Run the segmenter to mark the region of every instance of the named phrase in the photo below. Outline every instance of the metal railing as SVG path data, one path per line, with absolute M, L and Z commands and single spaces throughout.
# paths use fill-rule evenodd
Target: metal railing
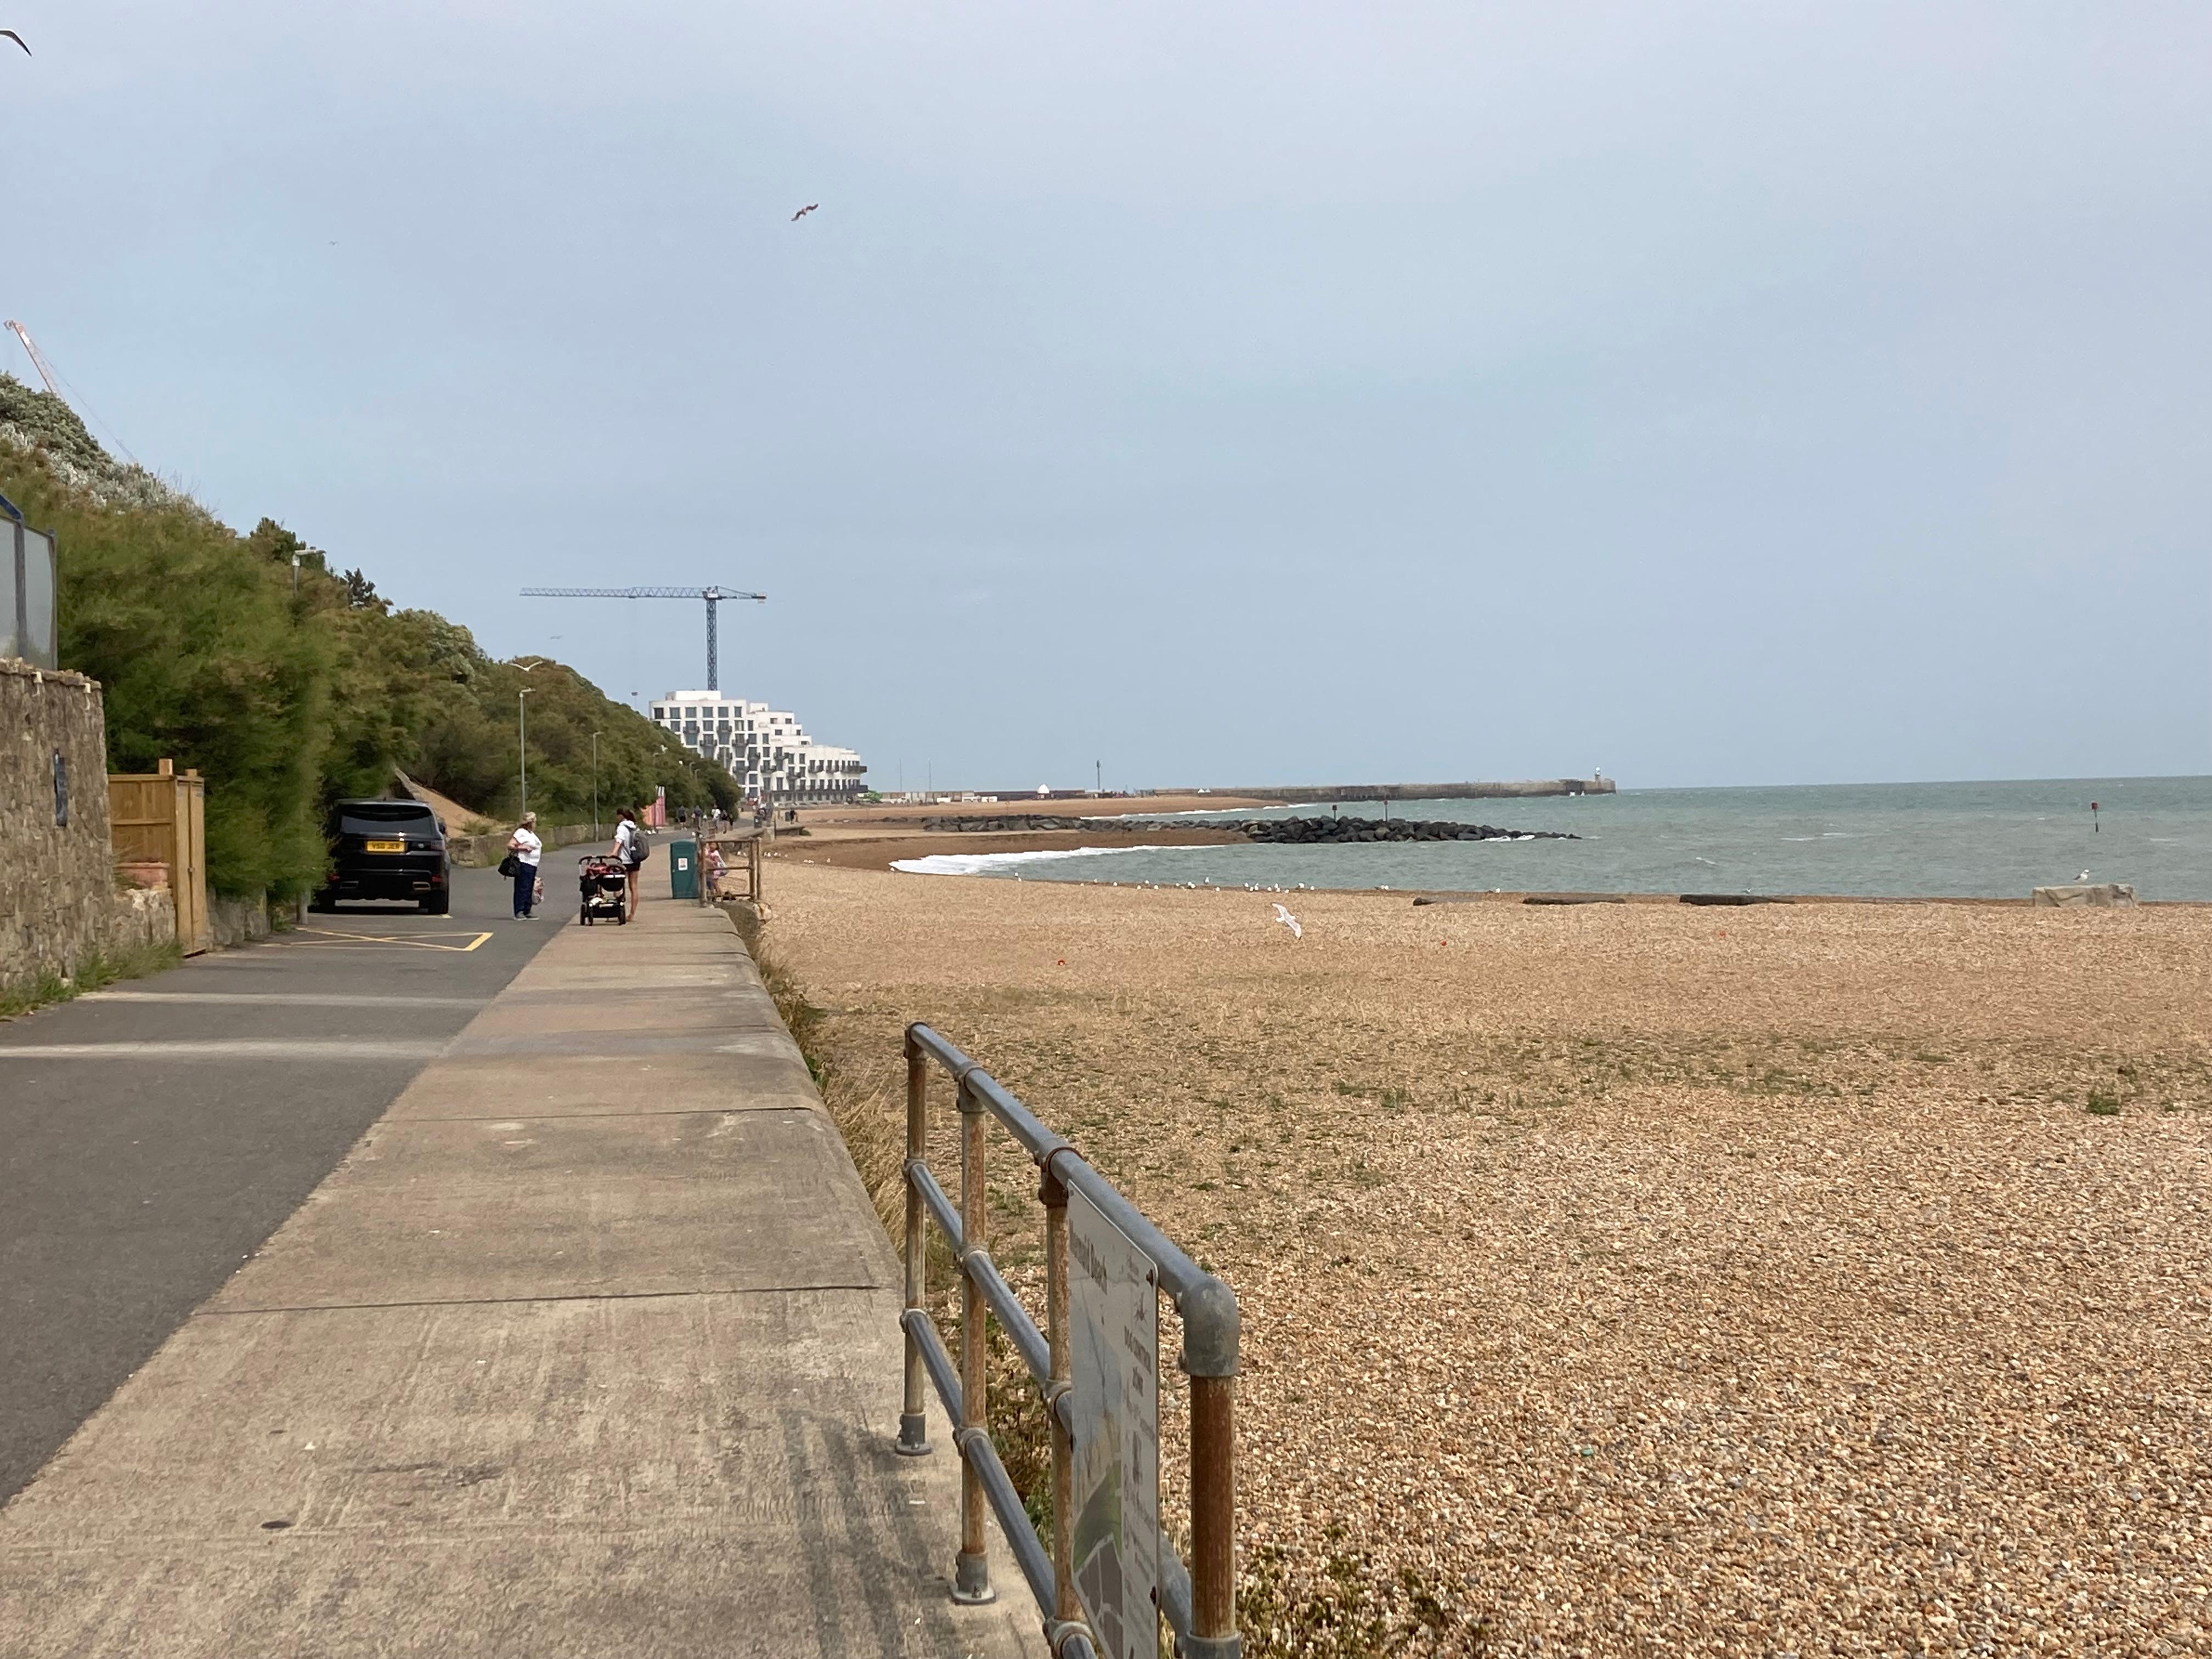
M 703 906 L 717 898 L 730 899 L 740 896 L 755 904 L 761 902 L 763 894 L 763 853 L 765 841 L 772 838 L 772 831 L 751 827 L 698 836 L 700 867 L 697 886 L 698 902 Z M 745 890 L 742 896 L 726 890 L 717 895 L 710 893 L 707 877 L 706 850 L 709 846 L 722 849 L 725 866 L 721 879 L 728 884 L 741 861 Z M 741 860 L 732 857 L 732 852 L 741 853 Z
M 1041 1611 L 1054 1659 L 1099 1659 L 1095 1636 L 1084 1621 L 1073 1575 L 1073 1464 L 1075 1427 L 1069 1351 L 1068 1191 L 1078 1190 L 1150 1261 L 1183 1324 L 1182 1368 L 1190 1380 L 1190 1564 L 1188 1568 L 1162 1540 L 1158 1601 L 1184 1659 L 1240 1659 L 1235 1619 L 1235 1381 L 1238 1368 L 1239 1311 L 1229 1285 L 1200 1267 L 1060 1138 L 957 1048 L 925 1024 L 907 1028 L 908 1131 L 904 1168 L 906 1279 L 904 1397 L 897 1450 L 908 1455 L 927 1453 L 925 1376 L 950 1417 L 963 1461 L 960 1545 L 952 1595 L 957 1601 L 991 1600 L 982 1505 L 990 1504 Z M 1041 1334 L 987 1251 L 985 1119 L 997 1118 L 1038 1166 L 1046 1224 L 1048 1331 Z M 995 1316 L 1041 1390 L 1051 1426 L 1053 1547 L 1049 1561 L 990 1437 L 985 1331 L 986 1315 Z M 960 1117 L 960 1193 L 957 1211 L 927 1165 L 930 1061 L 942 1065 L 956 1082 Z M 946 1237 L 963 1279 L 957 1371 L 927 1306 L 927 1224 L 933 1220 Z

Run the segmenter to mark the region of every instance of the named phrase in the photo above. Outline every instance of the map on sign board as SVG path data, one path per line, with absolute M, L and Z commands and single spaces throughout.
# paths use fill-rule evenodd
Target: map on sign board
M 1078 1189 L 1068 1194 L 1070 1349 L 1073 1408 L 1073 1571 L 1079 1598 L 1097 1639 L 1101 1659 L 1158 1659 L 1160 1540 L 1158 1514 L 1158 1321 L 1157 1274 L 1153 1263 Z

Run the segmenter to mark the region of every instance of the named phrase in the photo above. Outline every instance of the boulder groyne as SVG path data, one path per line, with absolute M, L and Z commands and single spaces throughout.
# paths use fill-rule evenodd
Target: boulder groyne
M 1378 842 L 1420 842 L 1580 838 L 1566 832 L 1528 830 L 1461 822 L 1332 816 L 1244 820 L 1212 826 L 1218 834 L 1265 844 L 1313 845 Z M 1158 832 L 1182 828 L 1135 814 L 1108 818 L 1040 814 L 937 816 L 921 820 L 924 831 L 939 834 L 1015 834 L 1063 830 Z
M 1073 816 L 1036 814 L 977 815 L 938 815 L 921 819 L 921 829 L 929 833 L 982 833 L 1011 834 L 1096 828 L 1114 826 L 1116 821 Z
M 1249 820 L 1233 826 L 1254 842 L 1270 844 L 1315 845 L 1358 842 L 1471 841 L 1529 839 L 1579 839 L 1571 833 L 1510 829 L 1464 822 L 1319 817 Z

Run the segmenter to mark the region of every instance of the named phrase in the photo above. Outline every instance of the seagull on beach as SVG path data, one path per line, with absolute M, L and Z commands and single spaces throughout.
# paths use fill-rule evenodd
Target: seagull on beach
M 1273 905 L 1276 920 L 1290 930 L 1294 938 L 1302 939 L 1303 930 L 1298 920 L 1283 905 L 1278 902 Z
M 820 204 L 817 203 L 805 205 L 793 215 L 791 222 L 794 222 L 817 210 Z
M 2075 879 L 2077 883 L 2086 883 L 2090 881 L 2091 872 L 2086 869 L 2079 874 Z

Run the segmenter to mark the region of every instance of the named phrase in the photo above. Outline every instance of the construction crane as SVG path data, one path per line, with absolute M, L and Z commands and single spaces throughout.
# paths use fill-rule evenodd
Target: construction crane
M 16 335 L 50 394 L 58 398 L 63 395 L 51 367 L 33 341 L 25 325 L 15 319 L 7 319 L 3 325 Z
M 100 419 L 80 396 L 73 399 L 63 390 L 64 382 L 34 342 L 27 327 L 19 321 L 7 319 L 2 325 L 16 335 L 49 393 L 70 406 L 82 416 L 100 426 L 112 443 L 134 465 L 138 465 L 137 459 L 113 428 Z
M 747 599 L 764 603 L 769 596 L 763 593 L 733 590 L 711 586 L 704 587 L 637 586 L 621 588 L 568 588 L 532 587 L 521 590 L 522 596 L 580 599 L 701 599 L 706 603 L 707 690 L 719 690 L 717 606 L 722 600 Z

